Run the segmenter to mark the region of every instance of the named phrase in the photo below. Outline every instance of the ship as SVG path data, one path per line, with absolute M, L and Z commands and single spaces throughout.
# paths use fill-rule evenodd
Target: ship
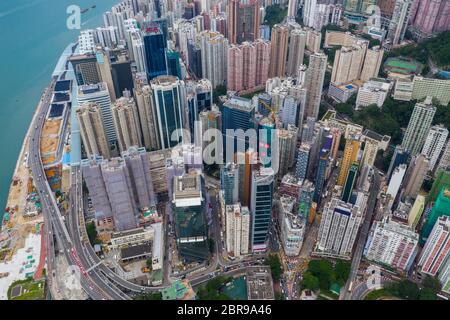
M 87 12 L 91 9 L 95 9 L 96 7 L 96 5 L 93 5 L 89 8 L 85 8 L 81 10 L 82 15 L 83 14 Z

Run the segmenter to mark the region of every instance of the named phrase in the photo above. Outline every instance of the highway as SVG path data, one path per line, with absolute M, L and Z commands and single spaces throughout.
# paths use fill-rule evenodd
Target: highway
M 372 187 L 370 193 L 363 223 L 358 234 L 356 248 L 354 252 L 351 267 L 349 278 L 340 296 L 340 300 L 351 300 L 352 297 L 351 290 L 349 290 L 351 284 L 355 283 L 364 248 L 368 235 L 371 223 L 372 218 L 375 210 L 375 206 L 380 187 L 380 177 L 379 172 L 375 168 L 374 173 L 372 180 Z
M 70 265 L 77 265 L 77 255 L 73 248 L 72 243 L 52 191 L 46 177 L 41 158 L 40 147 L 40 143 L 44 124 L 51 102 L 54 87 L 58 77 L 53 77 L 50 85 L 44 95 L 38 108 L 37 114 L 34 121 L 32 130 L 31 139 L 29 143 L 29 153 L 32 175 L 36 189 L 42 203 L 42 210 L 45 228 L 45 238 L 47 254 L 47 273 L 49 288 L 52 290 L 53 277 L 55 276 L 55 252 L 53 240 L 55 236 L 63 253 Z M 104 295 L 96 290 L 90 283 L 86 277 L 82 275 L 80 280 L 82 288 L 94 299 L 105 299 Z

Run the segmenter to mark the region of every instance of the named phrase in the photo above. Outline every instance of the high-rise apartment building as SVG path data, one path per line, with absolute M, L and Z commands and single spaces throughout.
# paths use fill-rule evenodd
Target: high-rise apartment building
M 305 86 L 307 90 L 307 94 L 305 112 L 305 117 L 312 117 L 317 120 L 318 116 L 322 92 L 325 74 L 327 63 L 327 56 L 322 53 L 315 53 L 310 55 L 310 59 L 308 68 L 306 72 L 305 81 Z
M 450 216 L 442 216 L 437 219 L 433 227 L 421 253 L 418 264 L 421 268 L 421 272 L 434 276 L 440 275 L 448 266 L 446 266 L 446 262 L 448 261 L 450 252 Z
M 270 43 L 260 39 L 254 43 L 244 42 L 240 45 L 232 45 L 228 50 L 227 84 L 227 89 L 231 91 L 251 90 L 258 86 L 264 85 L 268 77 L 268 64 L 270 60 Z
M 436 168 L 436 173 L 440 171 L 441 170 L 446 171 L 449 167 L 450 169 L 450 138 L 447 143 L 440 159 L 437 167 Z
M 431 211 L 425 221 L 422 230 L 422 234 L 421 234 L 423 241 L 427 240 L 429 237 L 435 224 L 439 217 L 446 216 L 450 216 L 450 188 L 444 186 L 441 190 L 435 202 Z
M 317 254 L 326 256 L 351 257 L 353 247 L 359 229 L 362 222 L 363 215 L 359 207 L 344 202 L 336 198 L 332 198 L 325 206 L 323 212 L 319 229 L 318 240 L 316 250 Z
M 364 59 L 367 48 L 367 42 L 362 42 L 351 47 L 343 47 L 339 50 L 336 51 L 331 78 L 331 82 L 336 85 L 343 85 L 360 78 L 361 71 L 363 67 Z
M 442 125 L 435 125 L 430 128 L 421 153 L 431 160 L 430 161 L 429 166 L 429 170 L 433 171 L 441 153 L 444 146 L 449 133 L 447 128 Z
M 284 77 L 286 72 L 286 64 L 288 48 L 289 38 L 289 30 L 288 26 L 284 25 L 280 25 L 276 24 L 272 29 L 271 38 L 271 48 L 269 72 L 269 77 Z
M 141 140 L 139 128 L 138 116 L 136 106 L 133 98 L 126 98 L 122 97 L 115 101 L 112 107 L 112 113 L 117 135 L 120 152 L 124 152 L 133 146 L 141 146 Z
M 432 123 L 436 110 L 432 103 L 431 97 L 427 97 L 424 102 L 418 102 L 415 106 L 402 142 L 401 146 L 408 151 L 413 156 L 420 152 L 424 144 Z
M 228 37 L 229 41 L 234 44 L 246 41 L 254 41 L 259 38 L 259 30 L 261 22 L 260 4 L 260 0 L 250 0 L 246 1 L 238 0 L 229 0 L 227 6 L 227 12 L 228 22 L 227 20 Z
M 293 77 L 297 76 L 298 70 L 301 65 L 303 65 L 304 53 L 306 45 L 307 33 L 303 30 L 299 28 L 295 28 L 290 32 L 289 39 L 289 46 L 287 63 L 286 70 L 286 75 Z
M 228 41 L 221 33 L 205 30 L 198 34 L 198 40 L 200 45 L 201 51 L 202 76 L 210 81 L 214 89 L 219 85 L 224 85 L 227 79 L 227 63 Z
M 225 209 L 226 231 L 226 248 L 229 256 L 234 257 L 240 257 L 241 255 L 245 255 L 249 253 L 250 220 L 250 210 L 246 207 L 242 207 L 239 203 L 231 205 L 227 205 Z
M 100 110 L 101 118 L 108 143 L 111 145 L 115 144 L 117 141 L 117 137 L 112 116 L 111 107 L 111 100 L 108 88 L 105 82 L 95 84 L 91 85 L 85 85 L 78 87 L 77 100 L 79 105 L 89 102 L 93 102 L 97 104 Z
M 156 109 L 154 108 L 153 97 L 153 93 L 150 85 L 145 85 L 135 89 L 135 94 L 139 119 L 141 133 L 145 147 L 150 150 L 157 150 L 161 149 L 159 139 L 157 134 L 158 126 L 156 119 Z
M 381 65 L 383 59 L 384 51 L 381 47 L 378 46 L 367 49 L 366 54 L 364 59 L 364 63 L 361 71 L 360 80 L 364 82 L 374 78 L 378 77 L 379 72 Z
M 389 28 L 387 36 L 390 40 L 393 45 L 396 45 L 402 42 L 406 31 L 411 13 L 411 8 L 414 1 L 412 0 L 396 0 L 391 20 L 390 21 Z
M 102 122 L 100 109 L 96 103 L 90 102 L 79 106 L 76 112 L 81 135 L 84 147 L 88 157 L 100 155 L 106 158 L 110 158 L 110 152 L 108 143 Z
M 310 145 L 306 143 L 302 143 L 298 150 L 297 155 L 297 159 L 295 175 L 297 179 L 305 179 L 307 175 L 307 171 L 310 152 L 311 147 Z
M 428 37 L 434 33 L 438 32 L 442 32 L 450 29 L 450 20 L 449 15 L 450 9 L 450 5 L 449 1 L 445 0 L 422 0 L 417 2 L 417 8 L 411 16 L 412 25 L 414 29 L 414 33 L 418 39 Z
M 365 257 L 370 260 L 387 265 L 393 268 L 403 271 L 409 270 L 416 256 L 418 248 L 419 234 L 408 226 L 390 219 L 390 217 L 386 217 L 381 221 L 375 221 L 371 228 L 364 252 Z
M 281 197 L 279 201 L 280 210 L 281 230 L 281 240 L 284 251 L 287 257 L 294 257 L 299 255 L 303 243 L 306 226 L 306 218 L 297 214 L 297 210 L 296 206 L 297 202 L 297 199 L 287 196 L 289 197 Z
M 412 159 L 409 167 L 405 175 L 405 178 L 403 183 L 405 187 L 404 196 L 414 198 L 418 195 L 426 175 L 430 167 L 430 161 L 423 155 L 417 155 Z

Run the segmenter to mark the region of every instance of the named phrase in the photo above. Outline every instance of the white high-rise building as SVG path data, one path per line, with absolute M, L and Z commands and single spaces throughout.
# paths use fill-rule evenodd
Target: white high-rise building
M 84 147 L 88 157 L 95 156 L 102 156 L 109 159 L 110 155 L 108 141 L 107 141 L 101 116 L 100 109 L 96 103 L 92 102 L 88 102 L 80 106 L 76 111 L 77 118 Z
M 422 154 L 429 158 L 430 162 L 429 163 L 429 170 L 433 171 L 441 153 L 444 146 L 449 133 L 447 128 L 442 125 L 436 125 L 431 127 L 422 150 Z
M 288 76 L 295 77 L 298 72 L 298 68 L 303 64 L 304 54 L 306 43 L 307 38 L 307 34 L 303 29 L 297 28 L 290 32 L 289 41 L 288 57 L 287 62 L 286 69 L 286 73 Z
M 306 219 L 302 216 L 298 215 L 296 211 L 297 207 L 297 199 L 289 196 L 287 197 L 281 197 L 279 201 L 280 205 L 281 234 L 283 248 L 286 256 L 298 256 L 300 252 L 303 243 L 306 226 Z
M 142 37 L 140 33 L 138 32 L 132 32 L 131 35 L 132 50 L 135 63 L 137 68 L 137 72 L 147 72 L 146 60 L 145 56 L 144 45 Z
M 390 217 L 386 217 L 381 221 L 375 221 L 371 228 L 364 252 L 367 259 L 380 263 L 386 264 L 394 268 L 402 270 L 408 270 L 411 266 L 417 253 L 419 234 L 417 233 L 408 226 L 390 219 Z
M 234 257 L 238 257 L 249 253 L 249 244 L 250 222 L 250 212 L 248 207 L 241 207 L 240 203 L 230 205 L 225 206 L 226 231 L 226 248 L 229 256 Z
M 209 79 L 214 89 L 219 85 L 224 85 L 227 78 L 227 65 L 228 43 L 228 39 L 218 32 L 206 31 L 202 31 L 198 36 L 200 44 L 201 50 L 202 74 L 204 78 Z
M 360 43 L 354 45 L 351 47 L 343 47 L 339 50 L 336 51 L 331 78 L 331 82 L 336 85 L 343 85 L 360 78 L 361 71 L 363 67 L 364 58 L 366 53 L 367 43 L 363 41 L 358 42 Z
M 78 38 L 79 50 L 80 54 L 85 54 L 94 52 L 95 46 L 95 31 L 91 29 L 87 30 L 85 30 L 81 31 L 79 36 Z
M 440 275 L 449 270 L 444 270 L 449 266 L 446 266 L 446 260 L 449 260 L 450 250 L 450 216 L 443 216 L 438 218 L 423 248 L 418 264 L 421 268 L 421 271 L 432 276 Z
M 438 165 L 436 169 L 436 173 L 437 172 L 440 170 L 446 170 L 449 166 L 450 168 L 450 138 L 446 145 L 445 149 L 442 154 L 441 158 Z
M 319 110 L 322 93 L 325 74 L 327 63 L 327 56 L 322 53 L 315 53 L 310 55 L 310 60 L 308 68 L 306 72 L 305 81 L 306 82 L 305 86 L 307 90 L 307 94 L 305 112 L 305 117 L 314 117 L 317 121 Z
M 77 100 L 79 105 L 89 102 L 93 102 L 98 105 L 101 113 L 101 117 L 103 125 L 106 135 L 106 137 L 110 145 L 114 144 L 117 140 L 117 137 L 114 125 L 111 109 L 111 100 L 110 95 L 107 84 L 108 83 L 102 82 L 101 83 L 89 85 L 85 85 L 78 87 Z
M 350 258 L 352 254 L 352 251 L 358 231 L 362 222 L 363 215 L 358 206 L 354 206 L 350 203 L 346 203 L 334 197 L 325 205 L 321 220 L 316 251 L 318 255 Z
M 395 169 L 392 174 L 388 187 L 386 194 L 390 195 L 392 200 L 392 201 L 396 198 L 404 177 L 407 169 L 407 165 L 406 164 L 402 164 L 396 168 Z
M 123 97 L 116 100 L 112 107 L 112 113 L 118 139 L 119 148 L 122 153 L 128 149 L 133 146 L 141 146 L 141 139 L 139 127 L 138 116 L 137 109 L 133 98 L 127 98 Z
M 391 20 L 389 26 L 389 31 L 387 36 L 391 41 L 392 45 L 396 45 L 402 42 L 407 28 L 411 12 L 411 8 L 414 1 L 412 0 L 396 0 L 394 9 Z
M 387 81 L 369 80 L 361 87 L 358 90 L 355 109 L 357 110 L 361 109 L 361 106 L 364 107 L 374 104 L 381 108 L 389 92 L 390 88 L 390 83 Z
M 406 131 L 401 146 L 408 151 L 413 156 L 420 152 L 424 144 L 433 120 L 436 110 L 436 109 L 432 104 L 432 99 L 428 96 L 424 102 L 420 102 L 415 105 L 414 109 L 412 114 Z

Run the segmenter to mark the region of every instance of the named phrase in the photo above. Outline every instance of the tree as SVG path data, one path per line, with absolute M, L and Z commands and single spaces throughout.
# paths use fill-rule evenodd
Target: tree
M 279 281 L 280 278 L 283 271 L 280 260 L 278 254 L 269 254 L 265 261 L 265 264 L 270 266 L 272 275 L 274 281 Z
M 422 284 L 424 288 L 432 290 L 433 293 L 436 294 L 440 292 L 442 288 L 442 286 L 438 278 L 437 277 L 433 277 L 429 275 L 426 275 L 424 279 Z
M 313 291 L 317 291 L 319 288 L 319 279 L 313 275 L 309 272 L 305 272 L 303 276 L 303 280 L 301 284 L 302 288 L 303 289 L 307 289 Z
M 420 292 L 419 296 L 419 300 L 437 300 L 437 298 L 436 294 L 432 289 L 428 288 L 423 288 Z
M 162 296 L 161 292 L 154 292 L 156 293 L 152 293 L 142 294 L 135 297 L 134 300 L 162 300 Z
M 340 103 L 336 105 L 335 108 L 338 113 L 341 113 L 349 116 L 352 117 L 354 112 L 353 107 L 351 104 L 345 103 Z
M 215 104 L 219 104 L 219 97 L 227 94 L 227 89 L 225 85 L 217 85 L 215 89 L 213 91 L 213 100 Z
M 417 300 L 419 297 L 420 290 L 416 283 L 413 282 L 409 280 L 403 280 L 397 283 L 397 289 L 396 291 L 399 297 L 408 300 Z
M 101 242 L 98 240 L 98 236 L 94 221 L 86 224 L 86 229 L 90 243 L 91 243 L 91 245 L 99 244 Z
M 308 267 L 308 271 L 313 275 L 318 278 L 319 282 L 319 288 L 324 290 L 328 290 L 331 285 L 335 280 L 333 269 L 331 262 L 325 259 L 319 260 L 310 260 Z
M 152 258 L 148 258 L 146 261 L 146 266 L 150 269 L 152 269 Z
M 335 277 L 337 282 L 342 286 L 345 284 L 349 276 L 351 268 L 351 264 L 349 262 L 341 260 L 337 260 L 334 271 L 335 271 Z
M 268 6 L 266 7 L 265 16 L 265 21 L 264 23 L 268 25 L 272 28 L 274 25 L 282 22 L 287 14 L 287 9 L 283 9 L 280 5 L 276 4 L 274 5 Z

